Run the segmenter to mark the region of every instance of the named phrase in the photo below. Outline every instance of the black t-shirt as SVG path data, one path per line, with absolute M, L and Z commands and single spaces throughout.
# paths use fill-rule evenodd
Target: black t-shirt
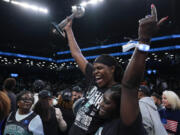
M 99 103 L 101 102 L 103 98 L 103 94 L 106 90 L 107 88 L 102 89 L 98 88 L 95 82 L 95 79 L 92 73 L 93 69 L 92 65 L 89 62 L 86 67 L 86 74 L 85 74 L 88 86 L 88 91 L 82 106 L 78 111 L 74 122 L 69 132 L 69 135 L 93 135 L 97 130 L 103 123 L 103 119 L 100 118 L 98 114 L 99 107 L 100 107 Z
M 67 130 L 65 132 L 59 131 L 62 133 L 59 135 L 68 135 L 69 130 L 72 125 L 74 121 L 75 117 L 73 113 L 72 109 L 67 109 L 60 106 L 56 106 L 59 107 L 62 113 L 63 118 L 67 124 Z
M 115 119 L 110 122 L 108 122 L 103 126 L 99 128 L 95 135 L 145 135 L 147 134 L 142 124 L 142 119 L 141 114 L 139 114 L 135 122 L 130 126 L 125 126 L 122 122 L 120 118 L 119 119 Z

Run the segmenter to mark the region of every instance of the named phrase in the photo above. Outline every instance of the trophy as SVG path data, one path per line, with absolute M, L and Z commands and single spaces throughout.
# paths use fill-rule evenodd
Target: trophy
M 85 8 L 79 5 L 75 5 L 77 6 L 72 6 L 72 14 L 67 18 L 62 21 L 58 24 L 52 23 L 53 28 L 54 26 L 53 33 L 57 33 L 63 36 L 64 38 L 65 36 L 64 28 L 67 24 L 68 23 L 68 19 L 70 19 L 79 18 L 83 16 L 85 12 Z

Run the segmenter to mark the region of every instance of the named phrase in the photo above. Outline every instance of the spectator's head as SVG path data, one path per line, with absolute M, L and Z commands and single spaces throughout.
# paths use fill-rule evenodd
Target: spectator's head
M 34 98 L 32 93 L 29 91 L 22 91 L 17 95 L 16 102 L 17 100 L 17 104 L 19 111 L 20 114 L 26 114 L 30 112 L 31 107 L 34 102 Z
M 121 90 L 121 86 L 119 85 L 115 86 L 114 86 L 110 88 L 105 92 L 103 96 L 103 100 L 100 104 L 100 107 L 99 114 L 102 118 L 106 119 L 110 119 L 115 118 L 120 116 L 120 106 Z
M 123 74 L 123 69 L 118 63 L 115 58 L 109 55 L 105 54 L 102 55 L 96 58 L 93 64 L 94 69 L 93 73 L 95 77 L 96 82 L 99 87 L 110 87 L 116 82 L 121 82 L 121 81 Z
M 72 89 L 72 99 L 74 102 L 78 99 L 82 97 L 82 89 L 78 86 L 74 86 Z
M 61 92 L 58 96 L 58 105 L 66 109 L 72 109 L 73 103 L 72 98 L 72 94 L 70 89 L 66 89 L 62 91 Z
M 7 94 L 1 91 L 0 92 L 0 121 L 7 117 L 9 113 L 11 107 L 11 103 L 9 97 L 6 95 Z
M 48 121 L 51 117 L 51 109 L 53 105 L 53 98 L 54 98 L 51 92 L 47 90 L 41 90 L 38 95 L 39 99 L 38 101 L 35 105 L 33 109 L 36 114 L 40 115 L 40 116 L 43 121 Z
M 62 93 L 60 94 L 62 98 L 63 101 L 68 102 L 72 100 L 72 94 L 70 89 L 66 89 L 60 92 Z
M 46 87 L 46 85 L 44 81 L 40 80 L 35 80 L 33 84 L 33 90 L 36 94 L 37 93 Z
M 150 90 L 149 87 L 144 85 L 140 85 L 138 92 L 138 99 L 140 99 L 144 97 L 150 96 L 151 92 L 150 94 Z
M 39 99 L 47 99 L 49 103 L 50 106 L 53 106 L 53 98 L 54 98 L 51 92 L 47 90 L 41 90 L 38 95 Z
M 3 85 L 3 89 L 9 91 L 13 91 L 16 85 L 16 80 L 13 78 L 8 78 L 4 81 Z
M 151 99 L 152 97 L 156 105 L 161 105 L 162 104 L 161 100 L 162 102 L 162 99 L 160 95 L 154 92 L 153 92 L 151 96 Z
M 166 108 L 170 108 L 175 110 L 176 109 L 180 109 L 180 100 L 178 96 L 175 92 L 168 90 L 167 90 L 163 92 L 162 99 L 162 103 Z

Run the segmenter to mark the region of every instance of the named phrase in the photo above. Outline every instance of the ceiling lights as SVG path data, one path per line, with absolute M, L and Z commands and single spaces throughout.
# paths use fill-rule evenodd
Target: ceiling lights
M 37 5 L 32 5 L 28 3 L 24 2 L 21 2 L 13 0 L 2 0 L 4 1 L 12 4 L 17 5 L 26 9 L 32 10 L 38 12 L 45 13 L 43 14 L 48 14 L 49 10 L 48 12 L 48 9 L 36 6 Z

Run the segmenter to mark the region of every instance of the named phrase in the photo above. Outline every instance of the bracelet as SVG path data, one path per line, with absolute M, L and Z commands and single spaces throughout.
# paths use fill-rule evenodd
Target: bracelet
M 140 43 L 136 44 L 136 46 L 139 51 L 148 52 L 150 49 L 150 45 L 146 44 L 138 44 Z
M 146 44 L 139 43 L 136 41 L 129 41 L 128 43 L 122 46 L 122 51 L 125 52 L 129 51 L 131 49 L 136 47 L 139 51 L 141 51 L 146 52 L 150 50 L 150 45 Z

